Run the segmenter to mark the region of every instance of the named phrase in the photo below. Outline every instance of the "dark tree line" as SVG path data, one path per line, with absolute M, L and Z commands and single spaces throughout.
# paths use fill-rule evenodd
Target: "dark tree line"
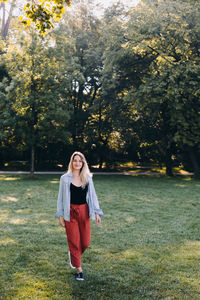
M 150 163 L 166 166 L 166 174 L 173 175 L 173 167 L 182 165 L 186 170 L 193 171 L 198 176 L 200 168 L 200 112 L 199 87 L 200 75 L 199 52 L 200 46 L 199 29 L 200 7 L 198 2 L 172 1 L 143 1 L 128 12 L 118 3 L 105 11 L 104 16 L 100 19 L 95 16 L 92 4 L 82 2 L 62 20 L 56 28 L 43 38 L 32 27 L 22 28 L 17 18 L 12 19 L 7 39 L 2 39 L 0 43 L 1 60 L 0 65 L 0 145 L 1 149 L 0 156 L 1 168 L 6 163 L 14 160 L 29 161 L 32 174 L 35 168 L 43 168 L 44 161 L 49 166 L 60 164 L 66 166 L 66 160 L 73 150 L 84 151 L 91 164 L 99 164 L 100 169 L 105 162 L 108 168 L 120 162 Z

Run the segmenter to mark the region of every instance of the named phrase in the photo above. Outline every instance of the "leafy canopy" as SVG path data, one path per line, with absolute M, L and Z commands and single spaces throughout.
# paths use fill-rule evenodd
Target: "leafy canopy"
M 65 12 L 65 8 L 71 6 L 71 0 L 27 0 L 27 2 L 23 9 L 26 17 L 20 16 L 20 20 L 22 24 L 26 26 L 30 26 L 32 22 L 33 22 L 38 30 L 41 34 L 45 34 L 48 30 L 54 27 L 53 21 L 57 21 L 61 21 L 60 20 L 62 16 Z M 8 0 L 0 0 L 2 2 L 8 2 Z

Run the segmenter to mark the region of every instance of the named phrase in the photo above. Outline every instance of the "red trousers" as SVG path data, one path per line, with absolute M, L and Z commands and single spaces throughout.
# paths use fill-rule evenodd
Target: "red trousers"
M 81 256 L 86 249 L 87 249 L 90 244 L 91 237 L 90 222 L 89 211 L 88 206 L 87 204 L 77 205 L 71 204 L 70 209 L 70 221 L 65 221 L 65 225 L 68 244 L 71 257 L 71 262 L 74 267 L 81 267 Z

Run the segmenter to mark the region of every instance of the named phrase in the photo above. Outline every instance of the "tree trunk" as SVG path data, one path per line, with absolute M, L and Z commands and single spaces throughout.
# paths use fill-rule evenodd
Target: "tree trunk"
M 166 175 L 171 177 L 173 176 L 173 172 L 172 163 L 171 153 L 170 149 L 166 149 L 166 158 L 165 162 L 166 168 Z
M 0 154 L 0 167 L 3 168 L 4 166 L 4 161 L 2 156 Z
M 33 144 L 31 147 L 31 164 L 30 177 L 33 178 L 34 177 L 35 165 L 35 148 Z
M 196 177 L 200 177 L 200 167 L 196 157 L 196 155 L 193 147 L 189 147 L 189 154 L 192 164 L 194 173 Z
M 103 164 L 103 160 L 101 156 L 100 157 L 99 161 L 99 165 L 98 169 L 101 170 L 102 170 Z
M 9 26 L 11 21 L 12 14 L 15 6 L 15 2 L 17 1 L 13 0 L 10 5 L 10 9 L 8 14 L 7 21 L 5 18 L 5 14 L 6 10 L 5 3 L 2 3 L 3 13 L 2 23 L 1 34 L 4 39 L 7 37 L 8 33 Z
M 1 33 L 2 37 L 3 35 L 5 24 L 5 3 L 3 2 L 2 1 L 1 6 L 3 10 L 3 11 L 2 15 L 3 14 L 2 18 Z

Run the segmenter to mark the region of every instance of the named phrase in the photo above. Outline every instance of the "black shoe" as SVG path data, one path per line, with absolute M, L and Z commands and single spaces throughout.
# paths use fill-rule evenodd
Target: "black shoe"
M 82 280 L 83 282 L 84 278 L 83 272 L 79 272 L 81 273 L 76 274 L 76 280 Z

